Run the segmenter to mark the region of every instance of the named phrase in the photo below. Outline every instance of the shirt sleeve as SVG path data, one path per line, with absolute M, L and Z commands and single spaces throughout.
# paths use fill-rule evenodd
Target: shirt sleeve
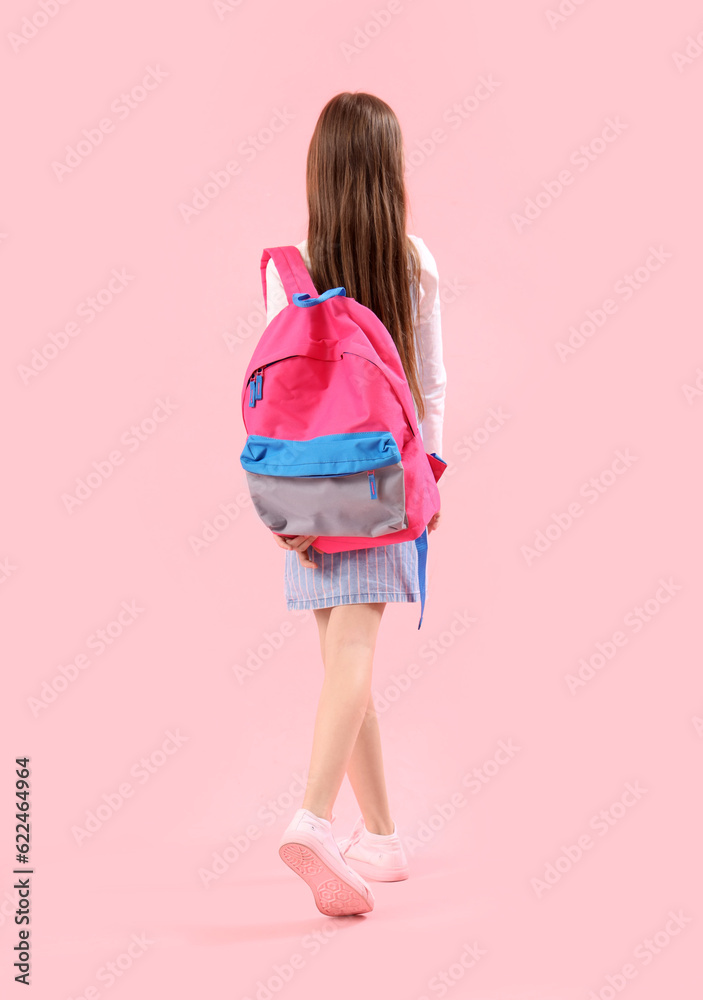
M 442 441 L 447 378 L 443 358 L 442 332 L 441 327 L 439 276 L 436 261 L 424 242 L 418 236 L 414 238 L 420 252 L 422 268 L 418 328 L 418 339 L 422 349 L 419 361 L 420 377 L 426 409 L 425 417 L 419 428 L 426 453 L 434 452 L 442 457 Z
M 266 320 L 267 326 L 271 321 L 288 303 L 282 280 L 272 257 L 267 261 L 266 274 L 267 298 L 267 313 Z

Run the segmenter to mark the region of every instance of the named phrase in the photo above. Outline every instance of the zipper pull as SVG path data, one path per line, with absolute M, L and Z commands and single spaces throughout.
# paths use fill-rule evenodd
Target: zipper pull
M 256 376 L 256 388 L 255 399 L 259 401 L 262 397 L 263 370 L 264 369 L 259 369 L 259 371 Z
M 256 390 L 256 386 L 254 381 L 252 377 L 249 384 L 250 386 L 249 407 L 255 407 Z
M 370 495 L 371 499 L 376 499 L 377 497 L 376 481 L 375 478 L 374 471 L 367 472 L 370 491 Z

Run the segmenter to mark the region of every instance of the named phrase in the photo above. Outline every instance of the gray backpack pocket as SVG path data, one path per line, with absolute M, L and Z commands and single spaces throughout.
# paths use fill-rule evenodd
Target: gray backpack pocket
M 326 435 L 306 441 L 289 441 L 250 435 L 241 457 L 254 507 L 264 524 L 276 533 L 317 535 L 374 537 L 403 530 L 408 527 L 405 499 L 404 471 L 399 450 L 390 432 L 358 432 L 348 434 Z

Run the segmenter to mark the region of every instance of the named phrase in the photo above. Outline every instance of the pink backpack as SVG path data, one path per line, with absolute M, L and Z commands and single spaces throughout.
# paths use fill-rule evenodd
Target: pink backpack
M 242 415 L 248 437 L 240 457 L 256 512 L 270 530 L 279 535 L 317 534 L 313 547 L 327 553 L 416 540 L 422 624 L 426 589 L 427 523 L 440 508 L 440 495 L 436 484 L 447 465 L 438 455 L 425 452 L 417 424 L 413 400 L 397 349 L 387 329 L 373 311 L 347 296 L 341 286 L 318 295 L 298 248 L 293 246 L 265 249 L 261 261 L 263 292 L 266 303 L 266 265 L 273 257 L 289 302 L 264 330 L 247 367 L 242 394 Z

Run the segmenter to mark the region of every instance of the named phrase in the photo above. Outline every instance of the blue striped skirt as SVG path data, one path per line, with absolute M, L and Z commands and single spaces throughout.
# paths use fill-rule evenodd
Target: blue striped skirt
M 420 599 L 418 584 L 417 549 L 414 540 L 334 553 L 322 553 L 309 546 L 307 552 L 309 558 L 317 564 L 318 568 L 302 567 L 298 554 L 290 550 L 285 552 L 284 592 L 288 610 L 321 608 L 344 604 L 387 602 L 414 602 Z

